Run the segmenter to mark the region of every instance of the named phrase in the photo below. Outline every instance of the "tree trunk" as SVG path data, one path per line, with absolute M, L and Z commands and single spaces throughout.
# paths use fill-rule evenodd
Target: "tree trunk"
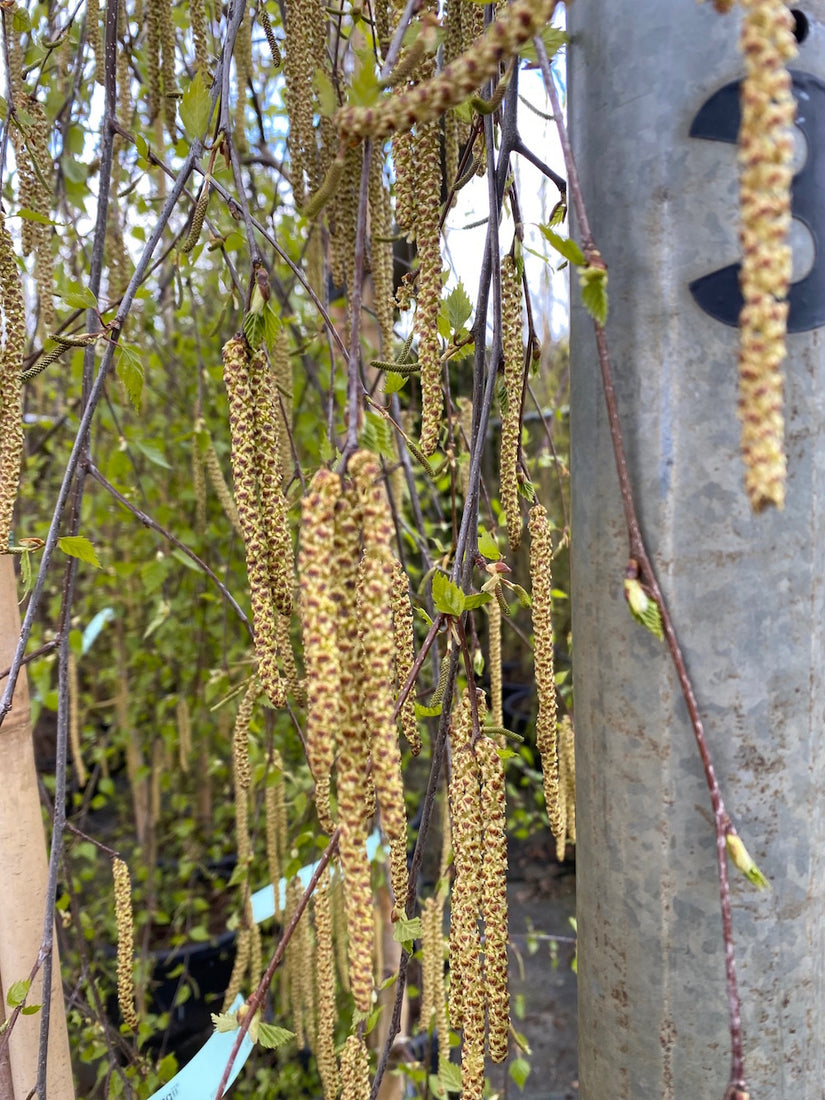
M 24 669 L 18 679 L 12 709 L 0 728 L 0 884 L 0 986 L 5 994 L 15 981 L 27 978 L 40 950 L 44 920 L 47 876 L 46 849 L 34 761 L 27 681 Z M 47 1090 L 48 1100 L 75 1100 L 59 964 L 56 946 L 51 1008 Z M 0 1095 L 5 1100 L 24 1100 L 36 1083 L 41 1014 L 19 1015 L 8 1044 L 12 1093 L 3 1092 L 3 1068 L 0 1064 Z M 0 669 L 9 667 L 20 631 L 16 584 L 12 557 L 0 554 Z M 28 995 L 28 1005 L 42 1002 L 42 980 L 38 974 Z
M 708 97 L 743 74 L 737 47 L 740 11 L 721 16 L 710 3 L 661 4 L 661 0 L 594 0 L 570 6 L 570 124 L 595 240 L 609 267 L 610 314 L 607 327 L 631 477 L 645 536 L 688 663 L 725 802 L 736 827 L 773 888 L 760 894 L 731 867 L 734 931 L 743 1016 L 746 1069 L 752 1097 L 776 1100 L 821 1100 L 825 1075 L 822 1019 L 825 1000 L 825 780 L 823 627 L 825 623 L 825 358 L 818 328 L 789 336 L 784 405 L 789 472 L 785 510 L 752 515 L 744 493 L 737 413 L 737 330 L 703 311 L 690 291 L 691 282 L 739 259 L 736 148 L 727 138 L 690 137 L 691 124 Z M 728 1079 L 730 1050 L 714 832 L 702 767 L 666 647 L 632 620 L 622 595 L 627 544 L 591 322 L 577 303 L 572 317 L 572 598 L 576 669 L 580 1100 L 721 1099 Z M 822 74 L 825 67 L 811 44 L 823 31 L 821 1 L 803 6 L 813 28 L 792 68 Z M 799 112 L 798 125 L 825 103 L 824 85 Z M 821 131 L 809 141 L 808 160 L 817 160 Z M 817 218 L 825 211 L 820 188 Z

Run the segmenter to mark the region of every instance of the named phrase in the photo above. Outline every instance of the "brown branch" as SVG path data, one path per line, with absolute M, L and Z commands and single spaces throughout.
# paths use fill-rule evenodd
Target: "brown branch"
M 665 637 L 689 715 L 710 795 L 714 818 L 725 965 L 731 1052 L 731 1069 L 727 1096 L 746 1091 L 740 1001 L 736 972 L 730 892 L 727 870 L 727 837 L 735 834 L 722 797 L 711 758 L 695 695 L 674 626 L 645 546 L 635 506 L 627 464 L 605 330 L 601 324 L 594 321 L 597 350 L 628 537 L 631 563 L 630 568 L 637 571 L 659 608 Z M 552 106 L 566 164 L 570 191 L 583 239 L 582 246 L 588 264 L 604 265 L 593 239 L 574 157 L 543 43 L 537 36 L 534 41 L 547 93 Z

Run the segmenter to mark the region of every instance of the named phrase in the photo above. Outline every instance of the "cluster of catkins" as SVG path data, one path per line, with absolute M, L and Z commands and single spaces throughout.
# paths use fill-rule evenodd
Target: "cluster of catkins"
M 486 736 L 474 738 L 472 701 L 468 694 L 462 701 L 451 727 L 452 768 L 450 791 L 455 874 L 451 897 L 449 1025 L 462 1029 L 462 1094 L 466 1100 L 482 1100 L 485 1058 L 485 1018 L 490 1058 L 499 1063 L 507 1058 L 509 1025 L 508 960 L 508 926 L 506 888 L 507 868 L 505 782 L 502 762 L 495 742 Z M 474 688 L 480 722 L 486 710 L 483 693 Z M 483 919 L 483 942 L 479 921 Z
M 783 506 L 786 468 L 782 392 L 788 305 L 786 298 L 791 272 L 791 254 L 788 242 L 795 106 L 786 63 L 796 52 L 791 13 L 783 0 L 743 0 L 744 11 L 740 44 L 746 71 L 741 87 L 741 121 L 739 141 L 742 266 L 740 280 L 744 303 L 740 318 L 739 397 L 746 490 L 754 510 L 758 511 L 769 504 Z
M 376 802 L 390 847 L 391 882 L 397 915 L 403 911 L 407 897 L 406 825 L 395 699 L 411 668 L 412 624 L 407 593 L 398 586 L 398 565 L 391 550 L 394 530 L 377 460 L 370 452 L 358 451 L 350 460 L 345 478 L 323 468 L 315 474 L 304 503 L 299 569 L 307 691 L 306 750 L 315 782 L 317 811 L 325 829 L 334 825 L 331 786 L 335 779 L 339 844 L 348 914 L 349 980 L 357 1011 L 367 1013 L 372 1003 L 374 927 L 370 873 L 365 844 Z M 415 750 L 419 745 L 413 710 L 402 710 L 403 728 Z M 368 698 L 371 718 L 366 723 L 361 704 Z

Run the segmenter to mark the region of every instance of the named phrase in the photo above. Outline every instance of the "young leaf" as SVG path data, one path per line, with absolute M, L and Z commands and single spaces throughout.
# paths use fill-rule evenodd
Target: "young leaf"
M 98 568 L 102 567 L 95 550 L 88 538 L 81 536 L 65 536 L 58 539 L 58 547 L 69 556 L 77 558 Z
M 420 939 L 422 934 L 421 921 L 421 917 L 407 918 L 402 915 L 393 926 L 393 938 L 395 942 L 402 943 L 407 943 L 416 939 Z
M 580 247 L 571 238 L 564 238 L 545 225 L 538 225 L 541 233 L 554 249 L 570 262 L 577 266 L 584 266 L 585 258 Z
M 200 70 L 198 70 L 184 93 L 180 103 L 180 118 L 188 138 L 192 141 L 203 137 L 209 123 L 211 112 L 211 99 L 210 94 Z
M 501 555 L 494 536 L 483 527 L 479 529 L 478 546 L 479 553 L 483 555 L 488 561 L 496 561 L 500 560 Z
M 75 282 L 69 282 L 60 296 L 67 305 L 74 309 L 97 308 L 97 300 L 91 290 L 87 287 Z
M 385 373 L 384 379 L 383 392 L 388 396 L 400 391 L 405 385 L 407 380 L 403 375 L 389 371 Z
M 607 280 L 608 274 L 605 268 L 587 266 L 579 275 L 581 289 L 582 303 L 593 319 L 601 325 L 605 324 L 608 313 Z
M 509 1075 L 519 1089 L 523 1089 L 531 1070 L 530 1063 L 521 1056 L 511 1061 L 509 1068 Z
M 433 575 L 432 588 L 433 601 L 436 610 L 448 615 L 455 616 L 461 615 L 465 607 L 465 600 L 464 593 L 443 573 L 437 572 Z
M 29 979 L 21 979 L 12 983 L 8 989 L 6 997 L 6 1002 L 9 1007 L 14 1008 L 22 1004 L 26 997 L 30 987 L 30 983 Z
M 458 285 L 451 291 L 446 300 L 447 317 L 452 330 L 456 332 L 463 327 L 472 313 L 472 304 L 460 280 Z
M 258 1028 L 258 1042 L 261 1047 L 268 1049 L 276 1049 L 286 1044 L 295 1037 L 295 1033 L 283 1028 L 274 1025 L 261 1022 Z
M 447 1057 L 439 1058 L 439 1079 L 442 1086 L 447 1092 L 460 1092 L 462 1089 L 461 1070 L 459 1066 L 449 1061 Z
M 239 1023 L 236 1012 L 228 1012 L 219 1014 L 212 1013 L 211 1017 L 214 1028 L 218 1032 L 230 1032 L 238 1029 Z
M 625 595 L 631 613 L 636 620 L 659 639 L 663 640 L 663 629 L 659 608 L 655 601 L 648 597 L 639 581 L 634 579 L 626 579 L 624 583 L 625 589 Z
M 472 610 L 481 606 L 489 602 L 492 598 L 491 594 L 487 592 L 466 596 L 464 600 L 464 610 Z
M 117 374 L 123 383 L 130 401 L 136 410 L 140 412 L 144 373 L 142 358 L 133 348 L 120 344 L 117 353 Z

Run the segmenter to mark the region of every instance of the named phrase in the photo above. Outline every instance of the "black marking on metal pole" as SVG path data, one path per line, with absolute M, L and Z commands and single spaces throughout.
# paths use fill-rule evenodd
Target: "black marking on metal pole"
M 792 88 L 797 103 L 796 126 L 802 131 L 807 143 L 807 158 L 792 182 L 792 217 L 801 221 L 810 231 L 814 249 L 814 264 L 806 276 L 791 285 L 788 297 L 789 305 L 788 332 L 810 331 L 825 325 L 825 82 L 811 74 L 792 70 Z M 690 289 L 698 305 L 711 316 L 730 326 L 737 326 L 743 301 L 739 284 L 740 263 L 735 263 L 690 282 Z M 693 137 L 735 144 L 738 137 L 741 113 L 739 94 L 739 81 L 723 86 L 706 101 L 695 116 L 689 134 Z

